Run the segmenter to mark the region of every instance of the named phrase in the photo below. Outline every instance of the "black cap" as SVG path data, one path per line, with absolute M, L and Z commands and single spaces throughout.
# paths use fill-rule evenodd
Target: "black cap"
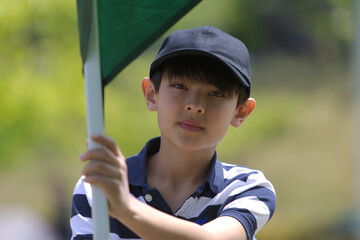
M 221 63 L 224 64 L 247 89 L 248 97 L 250 94 L 251 83 L 250 72 L 250 63 L 248 50 L 244 44 L 238 39 L 214 27 L 206 26 L 202 26 L 191 29 L 185 30 L 179 30 L 171 33 L 164 41 L 157 55 L 150 68 L 150 78 L 156 69 L 164 62 L 173 57 L 187 55 L 197 55 L 206 56 L 217 60 Z

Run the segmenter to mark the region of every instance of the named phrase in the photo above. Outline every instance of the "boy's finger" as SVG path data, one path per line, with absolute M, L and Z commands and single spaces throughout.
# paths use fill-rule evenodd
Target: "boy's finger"
M 84 180 L 86 182 L 96 186 L 100 188 L 104 193 L 108 198 L 114 190 L 115 189 L 116 191 L 116 183 L 117 181 L 112 179 L 108 177 L 97 174 L 91 174 L 87 176 L 86 176 Z
M 102 162 L 97 160 L 93 160 L 86 164 L 83 169 L 83 175 L 88 176 L 92 174 L 97 174 L 111 178 L 121 179 L 122 172 L 120 169 L 116 168 L 115 168 L 111 165 L 105 162 Z
M 120 166 L 119 159 L 119 158 L 114 155 L 111 151 L 105 148 L 95 148 L 87 151 L 83 154 L 79 156 L 79 159 L 83 160 L 81 161 L 86 161 L 96 159 L 96 160 L 106 162 L 110 164 L 118 167 Z M 121 159 L 123 158 L 121 157 L 120 157 Z
M 115 140 L 106 135 L 102 134 L 95 134 L 91 136 L 92 140 L 102 145 L 108 149 L 112 152 L 117 156 L 120 156 L 121 154 L 121 152 L 117 145 Z

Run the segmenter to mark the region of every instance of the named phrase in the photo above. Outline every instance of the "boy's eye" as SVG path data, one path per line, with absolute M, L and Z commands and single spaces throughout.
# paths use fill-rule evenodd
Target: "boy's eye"
M 185 85 L 178 83 L 174 83 L 176 84 L 172 84 L 171 87 L 178 89 L 182 89 L 187 90 L 187 87 Z
M 215 91 L 213 91 L 209 93 L 209 96 L 220 97 L 225 97 L 225 95 L 223 93 Z

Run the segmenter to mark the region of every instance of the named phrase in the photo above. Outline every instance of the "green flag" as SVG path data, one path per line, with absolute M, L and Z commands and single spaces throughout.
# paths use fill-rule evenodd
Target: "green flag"
M 97 0 L 99 43 L 100 41 L 101 75 L 104 86 L 108 83 L 128 64 L 140 54 L 178 20 L 197 4 L 201 0 L 173 0 L 169 1 L 159 0 Z M 92 6 L 92 1 L 86 0 L 77 0 L 78 18 L 81 56 L 84 63 L 87 58 L 87 52 L 91 21 L 93 21 Z

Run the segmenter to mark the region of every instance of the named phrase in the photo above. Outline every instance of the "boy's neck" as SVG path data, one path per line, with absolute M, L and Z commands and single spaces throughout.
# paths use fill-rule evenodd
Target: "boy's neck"
M 147 167 L 148 181 L 157 179 L 168 182 L 174 189 L 179 188 L 182 186 L 197 185 L 201 185 L 205 180 L 208 173 L 212 158 L 216 148 L 194 151 L 187 151 L 180 149 L 176 146 L 162 139 L 159 152 L 151 157 Z
M 181 207 L 185 200 L 189 198 L 191 194 L 195 192 L 205 181 L 211 164 L 211 160 L 213 156 L 215 149 L 211 149 L 199 151 L 186 151 L 166 142 L 162 139 L 159 152 L 148 159 L 147 166 L 147 179 L 149 187 L 158 189 L 172 211 L 174 212 Z

